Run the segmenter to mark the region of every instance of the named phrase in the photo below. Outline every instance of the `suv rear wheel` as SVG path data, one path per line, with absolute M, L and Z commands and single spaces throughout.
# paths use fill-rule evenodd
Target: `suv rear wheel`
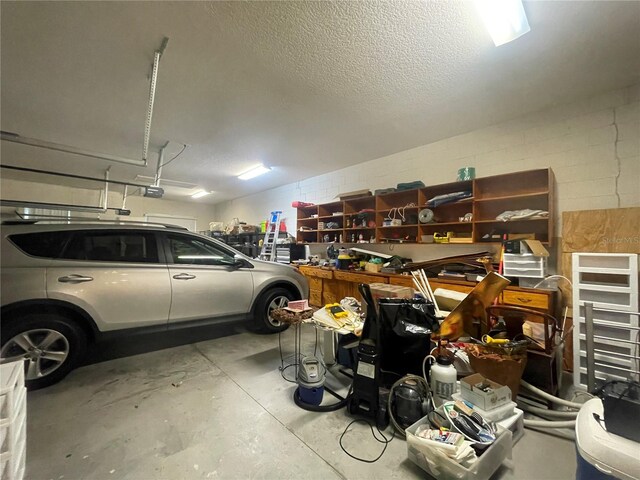
M 290 300 L 294 300 L 294 296 L 287 290 L 283 288 L 273 288 L 262 294 L 256 305 L 255 316 L 255 326 L 257 330 L 263 333 L 277 333 L 287 329 L 288 325 L 272 318 L 271 312 L 276 309 L 286 307 Z
M 25 379 L 28 390 L 33 390 L 49 386 L 61 380 L 75 367 L 84 354 L 86 348 L 87 338 L 85 332 L 74 322 L 62 316 L 54 314 L 28 314 L 14 319 L 2 325 L 0 357 L 4 359 L 25 359 Z

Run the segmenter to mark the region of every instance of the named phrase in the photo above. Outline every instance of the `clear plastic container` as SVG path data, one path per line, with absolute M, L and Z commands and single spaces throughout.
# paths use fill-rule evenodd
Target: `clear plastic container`
M 515 408 L 518 405 L 512 401 L 508 403 L 491 410 L 487 411 L 474 406 L 473 409 L 487 421 L 492 422 L 497 422 L 506 418 L 513 415 Z M 466 402 L 460 393 L 456 393 L 452 395 L 453 400 L 457 400 L 461 401 Z
M 416 441 L 415 432 L 419 426 L 429 421 L 424 417 L 406 429 L 408 458 L 430 475 L 440 480 L 488 480 L 498 469 L 503 462 L 507 461 L 507 466 L 512 469 L 512 432 L 498 425 L 498 434 L 495 442 L 489 446 L 477 460 L 468 468 L 462 466 L 435 448 L 430 448 Z

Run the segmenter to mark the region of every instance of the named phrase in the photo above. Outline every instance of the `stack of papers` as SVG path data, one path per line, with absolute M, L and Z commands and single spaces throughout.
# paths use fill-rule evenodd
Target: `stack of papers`
M 465 440 L 461 434 L 448 431 L 430 429 L 427 425 L 420 425 L 416 431 L 415 437 L 412 438 L 415 444 L 430 448 L 435 448 L 440 452 L 463 466 L 467 468 L 474 463 L 477 459 L 475 451 L 471 446 L 472 442 Z
M 353 333 L 357 328 L 361 329 L 363 324 L 358 315 L 350 311 L 347 311 L 347 316 L 336 320 L 324 307 L 314 312 L 311 320 L 317 324 L 323 327 L 335 330 L 339 333 L 344 334 Z

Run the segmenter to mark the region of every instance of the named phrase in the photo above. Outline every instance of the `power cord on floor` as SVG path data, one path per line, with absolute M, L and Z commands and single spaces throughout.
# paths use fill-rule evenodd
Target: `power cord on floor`
M 356 460 L 366 463 L 375 463 L 382 457 L 386 450 L 388 445 L 393 439 L 395 436 L 395 432 L 392 432 L 391 438 L 387 438 L 376 425 L 377 432 L 383 438 L 381 439 L 377 437 L 374 429 L 374 425 L 368 421 L 363 419 L 355 419 L 349 423 L 341 435 L 339 440 L 339 444 L 344 453 Z M 366 459 L 358 457 L 348 452 L 343 445 L 342 441 L 348 430 L 355 423 L 364 423 L 370 427 L 373 437 L 377 442 L 383 444 L 384 446 L 380 454 L 375 459 Z

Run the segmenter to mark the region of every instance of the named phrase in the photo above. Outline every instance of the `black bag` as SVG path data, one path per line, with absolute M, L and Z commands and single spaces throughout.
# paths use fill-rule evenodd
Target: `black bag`
M 408 373 L 422 376 L 422 364 L 425 356 L 429 354 L 430 349 L 430 334 L 437 329 L 439 324 L 435 316 L 435 310 L 433 304 L 422 299 L 379 299 L 379 331 L 381 359 L 381 369 L 385 372 L 395 374 L 398 378 Z
M 606 428 L 609 433 L 615 434 L 636 442 L 640 442 L 640 383 L 631 381 L 609 381 L 594 393 L 603 400 L 603 406 L 604 420 Z

